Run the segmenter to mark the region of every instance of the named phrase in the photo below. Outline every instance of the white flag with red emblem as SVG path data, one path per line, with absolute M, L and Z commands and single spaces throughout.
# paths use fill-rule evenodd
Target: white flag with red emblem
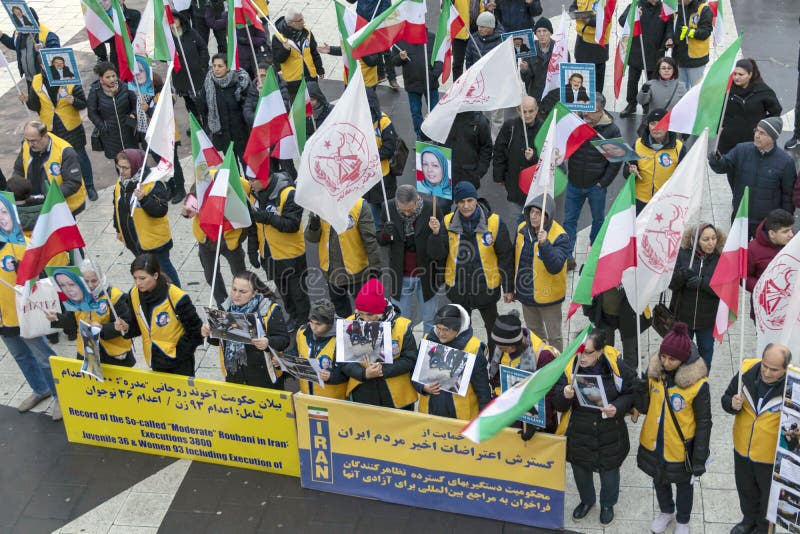
M 551 91 L 560 87 L 560 64 L 569 61 L 568 41 L 569 19 L 563 7 L 559 27 L 553 38 L 554 43 L 552 44 L 553 50 L 549 63 L 545 84 L 542 95 L 542 98 Z
M 756 324 L 757 342 L 756 354 L 760 354 L 768 343 L 779 342 L 791 347 L 798 347 L 800 342 L 800 290 L 798 290 L 800 267 L 800 233 L 798 233 L 774 257 L 758 280 L 752 292 L 752 306 Z

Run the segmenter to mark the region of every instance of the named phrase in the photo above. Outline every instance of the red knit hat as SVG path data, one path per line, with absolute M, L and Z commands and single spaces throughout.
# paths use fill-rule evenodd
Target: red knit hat
M 689 359 L 691 352 L 691 339 L 688 334 L 688 326 L 682 322 L 676 322 L 668 333 L 664 337 L 659 350 L 659 354 L 670 356 L 684 363 Z
M 383 284 L 377 279 L 374 278 L 367 281 L 362 287 L 355 299 L 355 307 L 357 311 L 372 314 L 383 314 L 387 306 L 384 294 L 385 290 Z

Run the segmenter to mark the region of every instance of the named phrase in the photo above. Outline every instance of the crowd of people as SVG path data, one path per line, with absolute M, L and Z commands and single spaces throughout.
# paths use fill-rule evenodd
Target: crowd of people
M 550 195 L 529 199 L 519 183 L 520 172 L 539 162 L 532 142 L 558 98 L 559 89 L 543 94 L 554 39 L 552 22 L 543 16 L 540 0 L 453 1 L 466 26 L 453 40 L 454 79 L 502 42 L 502 32 L 533 29 L 536 54 L 518 62 L 525 95 L 511 119 L 505 110 L 458 113 L 444 145 L 453 151 L 450 175 L 439 151 L 423 153 L 423 173 L 434 198 L 398 181 L 390 163 L 401 141 L 375 89 L 383 79 L 398 92 L 396 67 L 400 66 L 415 135 L 422 141 L 423 97 L 430 109 L 438 104 L 442 61 L 430 61 L 435 36 L 428 34 L 429 47 L 400 41 L 384 52 L 360 58 L 384 179 L 349 209 L 349 226 L 343 233 L 295 202 L 296 169 L 292 160 L 271 160 L 269 181 L 241 177 L 253 225 L 225 231 L 219 249 L 199 225 L 197 186 L 186 190 L 180 164 L 168 182 L 150 181 L 144 134 L 165 83 L 153 72 L 151 97 L 121 83 L 116 48 L 100 44 L 88 96 L 80 85 L 51 87 L 36 50 L 60 46 L 60 39 L 39 20 L 39 33 L 0 34 L 0 42 L 15 52 L 27 88 L 19 97 L 40 118 L 27 122 L 10 179 L 0 175 L 0 188 L 13 193 L 14 206 L 1 203 L 0 335 L 34 392 L 18 406 L 23 413 L 56 393 L 48 360 L 55 352 L 46 337 L 22 338 L 15 302 L 16 267 L 26 250 L 13 231 L 30 236 L 49 187 L 56 182 L 75 216 L 98 199 L 80 111 L 85 109 L 94 128 L 89 149 L 103 152 L 116 171 L 113 224 L 119 240 L 132 254 L 130 291 L 111 283 L 93 261 L 75 257 L 54 259 L 56 265 L 76 264 L 97 306 L 95 311 L 48 313 L 48 319 L 76 340 L 77 357 L 84 358 L 85 346 L 75 327 L 80 320 L 100 328 L 101 363 L 132 367 L 136 362 L 132 341 L 139 336 L 146 363 L 152 370 L 194 377 L 197 350 L 206 339 L 218 347 L 225 381 L 280 390 L 292 387 L 271 352 L 291 353 L 319 361 L 324 389 L 302 379 L 297 386 L 305 393 L 452 418 L 473 419 L 499 392 L 499 367 L 506 364 L 532 373 L 550 363 L 566 346 L 561 322 L 569 272 L 576 269 L 575 249 L 580 213 L 588 199 L 592 220 L 589 241 L 595 240 L 604 222 L 607 190 L 622 174 L 635 176 L 636 211 L 641 211 L 670 179 L 694 139 L 659 127 L 662 118 L 701 77 L 709 61 L 714 12 L 702 0 L 679 0 L 680 8 L 665 21 L 659 0 L 637 0 L 643 34 L 633 39 L 625 108 L 617 119 L 606 107 L 603 84 L 609 46 L 596 43 L 596 2 L 573 0 L 570 10 L 576 20 L 575 61 L 596 65 L 595 109 L 580 116 L 597 133 L 567 159 L 563 219 Z M 592 473 L 600 474 L 600 523 L 612 523 L 619 493 L 621 465 L 629 453 L 627 414 L 644 414 L 636 463 L 653 481 L 660 510 L 651 531 L 688 533 L 695 479 L 706 471 L 712 423 L 709 377 L 714 351 L 713 327 L 720 298 L 709 285 L 726 238 L 722 229 L 702 221 L 685 233 L 670 285 L 675 323 L 639 376 L 636 316 L 623 290 L 615 287 L 597 296 L 583 311 L 595 326 L 546 398 L 543 431 L 567 436 L 567 455 L 581 499 L 571 517 L 582 520 L 597 501 Z M 274 23 L 274 34 L 250 24 L 237 28 L 240 68 L 228 65 L 225 2 L 210 0 L 173 13 L 172 37 L 183 68 L 173 74 L 174 97 L 182 97 L 219 152 L 231 145 L 239 161 L 245 152 L 262 84 L 270 66 L 277 70 L 287 110 L 305 80 L 312 109 L 306 131 L 312 136 L 332 110 L 319 82 L 325 75 L 321 54 L 342 55 L 342 48 L 317 41 L 300 11 L 290 6 Z M 708 158 L 712 170 L 726 174 L 732 193 L 732 218 L 747 186 L 750 190 L 747 291 L 751 291 L 773 257 L 791 240 L 800 190 L 794 159 L 785 151 L 796 148 L 800 127 L 782 149 L 776 144 L 783 129 L 781 105 L 752 58 L 736 61 L 717 148 Z M 735 470 L 743 518 L 731 534 L 767 533 L 765 514 L 779 421 L 772 404 L 779 401 L 792 352 L 775 343 L 736 372 L 720 403 L 734 416 Z M 183 203 L 182 215 L 191 219 L 200 261 L 219 310 L 256 314 L 264 333 L 247 343 L 216 339 L 181 286 L 180 276 L 170 257 L 173 241 L 168 215 L 169 203 Z M 476 355 L 465 397 L 410 379 L 417 361 L 418 342 L 411 330 L 422 322 L 424 339 Z M 394 362 L 337 362 L 335 325 L 338 319 L 389 322 Z M 618 120 L 636 120 L 639 105 L 644 111 L 632 146 L 639 160 L 611 163 L 590 141 L 621 137 Z M 329 298 L 309 298 L 308 247 L 315 245 Z M 519 220 L 504 221 L 478 191 L 501 187 Z M 389 7 L 389 0 L 348 0 L 369 21 Z M 580 383 L 591 376 L 603 403 L 587 405 Z M 228 262 L 234 281 L 226 289 L 215 257 L 217 249 Z M 521 313 L 498 315 L 499 300 L 519 303 Z M 134 34 L 140 13 L 125 5 L 122 14 Z M 470 317 L 479 312 L 488 337 L 477 337 Z M 519 424 L 522 439 L 531 440 L 537 428 Z M 61 407 L 56 401 L 51 418 L 61 420 Z M 262 268 L 274 291 L 254 271 Z M 622 350 L 615 349 L 615 331 L 619 330 Z M 268 3 L 254 0 L 265 17 Z M 217 52 L 207 44 L 213 32 Z

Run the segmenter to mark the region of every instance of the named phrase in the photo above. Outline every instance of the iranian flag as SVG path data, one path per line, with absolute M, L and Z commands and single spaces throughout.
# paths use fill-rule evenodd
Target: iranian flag
M 621 284 L 623 272 L 628 268 L 636 265 L 636 221 L 635 176 L 631 174 L 612 205 L 596 238 L 592 245 L 580 275 L 567 315 L 568 320 L 581 305 L 590 305 L 595 296 Z
M 236 70 L 240 69 L 241 67 L 239 59 L 238 42 L 236 34 L 235 11 L 234 0 L 227 0 L 228 19 L 227 22 L 227 65 L 229 69 Z
M 256 9 L 250 0 L 234 0 L 234 16 L 235 22 L 238 27 L 243 27 L 248 25 L 252 25 L 263 32 L 264 28 L 259 18 Z
M 165 7 L 163 0 L 148 0 L 142 13 L 141 19 L 133 43 L 133 48 L 136 54 L 156 60 L 175 63 L 173 68 L 176 72 L 180 70 L 180 66 L 172 34 L 169 27 L 170 23 L 171 13 L 168 6 Z
M 275 72 L 271 65 L 267 71 L 257 104 L 253 126 L 243 158 L 256 178 L 266 186 L 269 179 L 271 150 L 285 138 L 293 138 L 293 133 Z M 280 157 L 285 160 L 299 155 L 296 149 L 292 152 L 286 147 L 287 154 L 278 154 L 279 150 L 275 150 L 274 157 Z M 298 94 L 302 99 L 302 94 L 298 90 Z
M 583 143 L 597 135 L 597 132 L 563 104 L 558 102 L 545 120 L 534 141 L 534 146 L 537 153 L 541 154 L 550 125 L 554 120 L 556 122 L 555 143 L 555 149 L 557 153 L 554 181 L 555 196 L 561 194 L 566 186 L 566 174 L 558 166 L 571 156 Z M 519 182 L 520 189 L 527 194 L 530 189 L 536 166 L 532 166 L 525 169 L 520 173 Z
M 716 316 L 713 334 L 718 341 L 722 342 L 724 335 L 737 318 L 739 307 L 739 300 L 740 288 L 747 276 L 748 224 L 749 187 L 745 187 L 744 193 L 724 247 L 709 284 L 712 289 L 720 298 Z
M 367 21 L 361 17 L 354 11 L 348 8 L 338 0 L 334 1 L 337 17 L 337 24 L 341 39 L 342 57 L 344 68 L 344 80 L 345 84 L 349 81 L 352 74 L 359 66 L 357 61 L 352 54 L 352 49 L 348 43 L 348 39 L 356 30 L 366 26 Z
M 577 354 L 583 352 L 585 340 L 591 328 L 591 324 L 582 330 L 571 344 L 556 358 L 531 375 L 504 392 L 487 405 L 460 433 L 475 443 L 480 443 L 493 437 L 512 424 L 522 415 L 526 413 L 546 396 L 561 376 L 572 358 Z
M 628 64 L 633 41 L 637 37 L 641 37 L 641 27 L 638 4 L 636 2 L 632 2 L 621 34 L 617 46 L 614 67 L 614 93 L 616 98 L 619 98 L 623 78 Z
M 123 81 L 134 81 L 134 73 L 131 69 L 136 66 L 133 50 L 131 44 L 129 31 L 125 21 L 121 7 L 118 0 L 112 0 L 112 18 L 114 30 L 114 43 L 118 58 L 119 78 Z
M 302 96 L 303 92 L 307 93 L 305 78 L 301 78 L 301 84 L 290 111 L 291 117 L 290 117 L 294 132 L 295 138 L 295 150 L 300 154 L 303 152 L 307 138 L 306 126 L 307 124 L 306 120 L 308 113 L 308 105 L 303 102 L 304 98 Z M 283 147 L 279 146 L 279 150 Z
M 550 91 L 560 88 L 560 64 L 569 61 L 569 53 L 568 48 L 569 42 L 568 38 L 569 22 L 569 17 L 562 5 L 562 13 L 559 27 L 553 38 L 554 43 L 551 45 L 553 49 L 548 66 L 547 74 L 545 84 L 542 95 L 543 99 Z
M 209 167 L 215 167 L 219 165 L 223 162 L 222 155 L 217 151 L 193 114 L 189 112 L 190 131 L 192 144 L 192 155 L 195 172 L 195 179 L 199 180 Z
M 678 0 L 662 0 L 661 20 L 668 21 L 677 10 L 678 6 Z
M 431 67 L 437 61 L 441 61 L 443 65 L 441 77 L 441 82 L 444 83 L 449 79 L 452 71 L 452 43 L 458 33 L 465 27 L 465 23 L 457 11 L 452 4 L 451 0 L 443 0 L 434 44 L 431 56 Z
M 202 202 L 198 214 L 200 227 L 213 242 L 217 242 L 218 238 L 223 232 L 234 229 L 249 227 L 252 223 L 250 216 L 247 198 L 244 192 L 237 166 L 236 158 L 233 152 L 233 144 L 231 143 L 221 166 L 219 167 L 206 197 Z
M 524 207 L 532 206 L 537 197 L 543 196 L 542 204 L 538 206 L 542 212 L 547 212 L 545 204 L 548 196 L 555 197 L 553 190 L 554 176 L 560 153 L 557 147 L 557 121 L 550 120 L 543 145 L 539 150 L 539 162 L 534 166 L 527 169 L 534 168 L 533 173 L 532 182 L 529 187 Z
M 151 152 L 159 156 L 160 160 L 156 167 L 152 169 L 144 183 L 160 180 L 164 181 L 174 175 L 175 132 L 176 127 L 171 85 L 172 69 L 172 63 L 170 63 L 162 90 L 154 111 L 149 125 L 145 135 L 145 139 Z
M 27 286 L 28 282 L 36 279 L 50 260 L 60 253 L 84 247 L 85 243 L 72 214 L 57 183 L 53 181 L 49 185 L 44 203 L 35 224 L 30 241 L 22 259 L 17 268 L 17 284 Z
M 714 15 L 713 41 L 715 47 L 720 47 L 723 45 L 724 37 L 724 24 L 723 1 L 713 0 L 708 3 Z
M 81 0 L 81 5 L 87 34 L 91 47 L 95 48 L 115 36 L 114 28 L 114 24 L 108 14 L 102 7 L 97 0 Z
M 692 87 L 662 119 L 655 128 L 659 129 L 688 134 L 699 135 L 704 129 L 708 128 L 712 135 L 716 135 L 721 118 L 722 111 L 726 96 L 732 82 L 732 72 L 741 46 L 742 36 L 741 34 L 719 57 L 711 66 L 700 83 Z
M 605 46 L 608 44 L 610 36 L 610 30 L 616 6 L 617 0 L 600 0 L 597 3 L 595 33 L 595 43 Z
M 376 17 L 365 26 L 348 37 L 348 42 L 352 49 L 353 58 L 359 59 L 367 55 L 378 53 L 388 50 L 393 44 L 399 41 L 405 41 L 411 44 L 422 44 L 427 43 L 427 33 L 425 24 L 426 6 L 425 0 L 396 0 L 390 7 Z

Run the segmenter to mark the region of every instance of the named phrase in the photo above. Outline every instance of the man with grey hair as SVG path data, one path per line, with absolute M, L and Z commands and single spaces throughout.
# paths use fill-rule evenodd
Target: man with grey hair
M 441 231 L 442 210 L 438 205 L 434 214 L 432 200 L 422 199 L 412 185 L 405 184 L 398 187 L 394 198 L 388 201 L 388 210 L 383 211 L 381 224 L 378 231 L 378 242 L 389 248 L 389 269 L 390 279 L 386 287 L 393 304 L 400 308 L 400 313 L 411 320 L 413 326 L 422 320 L 426 332 L 433 327 L 433 319 L 438 308 L 436 295 L 441 284 L 441 265 L 429 256 L 429 246 L 437 241 L 443 241 L 441 246 L 445 247 L 448 239 L 447 232 Z M 412 315 L 412 303 L 416 303 L 415 312 Z M 391 221 L 387 221 L 387 211 L 391 217 Z
M 721 400 L 723 409 L 729 413 L 735 415 L 733 430 L 735 479 L 743 520 L 732 528 L 731 534 L 765 534 L 769 531 L 766 515 L 776 447 L 778 437 L 787 369 L 791 359 L 790 349 L 782 344 L 770 343 L 765 348 L 761 359 L 748 359 L 743 361 L 741 370 L 732 379 Z M 739 384 L 741 374 L 741 390 Z
M 571 256 L 567 266 L 571 270 L 575 268 L 574 251 L 577 232 L 577 223 L 584 204 L 588 200 L 592 217 L 590 236 L 590 244 L 599 232 L 605 217 L 606 192 L 620 170 L 622 163 L 610 163 L 590 142 L 595 140 L 620 137 L 621 133 L 612 116 L 605 110 L 606 100 L 602 93 L 596 92 L 596 111 L 582 113 L 585 122 L 597 131 L 598 135 L 584 142 L 567 161 L 568 169 L 568 180 L 565 198 L 565 207 L 564 228 L 570 238 Z
M 303 14 L 295 8 L 288 8 L 285 16 L 279 18 L 275 23 L 276 32 L 272 37 L 272 43 L 273 63 L 279 64 L 283 78 L 287 84 L 290 100 L 293 101 L 303 78 L 308 81 L 324 77 L 324 69 L 320 54 L 317 49 L 317 43 L 313 34 L 305 25 Z

